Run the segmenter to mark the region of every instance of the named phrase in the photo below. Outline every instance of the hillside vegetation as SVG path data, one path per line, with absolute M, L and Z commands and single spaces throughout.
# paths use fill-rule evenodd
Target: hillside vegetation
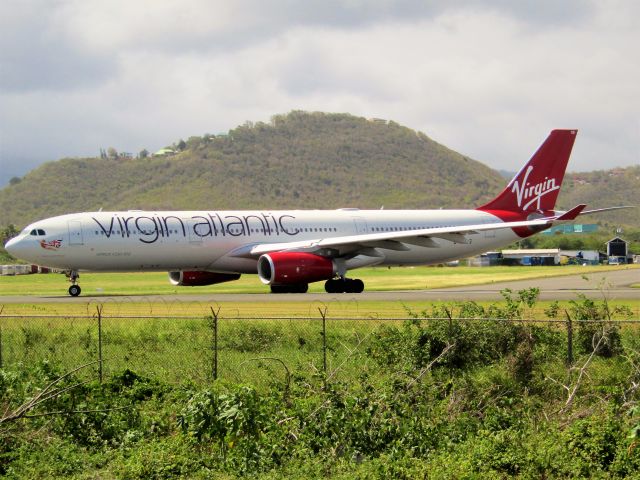
M 640 206 L 640 165 L 623 168 L 616 168 L 609 170 L 601 170 L 590 172 L 575 172 L 567 174 L 558 201 L 561 207 L 568 208 L 581 203 L 586 203 L 589 209 L 621 205 L 631 205 Z M 598 221 L 606 225 L 623 225 L 640 226 L 640 208 L 637 208 L 597 214 L 587 217 L 592 224 Z
M 14 224 L 21 226 L 40 218 L 76 211 L 100 209 L 249 209 L 358 207 L 363 208 L 413 208 L 470 207 L 487 199 L 502 186 L 503 180 L 490 168 L 450 150 L 422 134 L 392 122 L 371 121 L 345 114 L 293 112 L 273 117 L 271 123 L 248 123 L 232 130 L 225 136 L 191 137 L 184 145 L 184 150 L 173 156 L 137 159 L 81 158 L 49 162 L 29 173 L 22 180 L 0 191 L 0 225 Z
M 345 114 L 295 112 L 274 116 L 269 123 L 247 123 L 230 131 L 226 135 L 193 137 L 175 144 L 176 155 L 134 158 L 69 158 L 46 163 L 0 191 L 0 227 L 13 224 L 20 228 L 37 219 L 78 211 L 128 209 L 241 209 L 318 208 L 358 207 L 363 208 L 471 208 L 489 199 L 505 187 L 506 181 L 499 173 L 432 140 L 424 134 L 390 121 L 370 120 Z M 560 208 L 570 208 L 579 203 L 587 203 L 592 208 L 625 204 L 640 205 L 640 165 L 624 169 L 568 174 L 559 201 Z M 637 209 L 592 216 L 594 221 L 609 222 L 613 225 L 639 225 Z M 522 163 L 531 152 L 523 152 Z

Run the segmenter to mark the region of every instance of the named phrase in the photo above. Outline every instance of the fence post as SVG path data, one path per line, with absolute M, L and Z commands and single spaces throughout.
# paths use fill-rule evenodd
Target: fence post
M 453 332 L 452 317 L 451 313 L 447 307 L 443 307 L 447 315 L 449 320 L 448 325 L 448 344 L 452 346 L 452 338 Z M 453 366 L 450 361 L 449 366 L 450 378 L 454 377 L 453 376 Z
M 573 361 L 573 336 L 572 319 L 566 309 L 565 314 L 567 318 L 567 364 L 568 366 L 572 365 Z
M 101 384 L 103 381 L 103 368 L 102 345 L 102 315 L 103 305 L 96 305 L 97 312 L 98 324 L 98 368 L 99 380 Z
M 0 369 L 4 368 L 3 367 L 3 363 L 2 348 L 3 348 L 2 341 L 2 322 L 0 318 Z M 0 315 L 1 315 L 4 309 L 4 305 L 0 306 Z
M 318 310 L 322 318 L 322 330 L 323 352 L 323 368 L 325 388 L 326 388 L 327 368 L 327 353 L 326 330 L 326 317 L 327 307 L 325 306 L 323 310 L 318 306 Z
M 215 311 L 212 306 L 210 308 L 212 315 L 212 328 L 213 332 L 212 345 L 213 353 L 212 374 L 214 381 L 218 379 L 218 318 L 220 307 Z

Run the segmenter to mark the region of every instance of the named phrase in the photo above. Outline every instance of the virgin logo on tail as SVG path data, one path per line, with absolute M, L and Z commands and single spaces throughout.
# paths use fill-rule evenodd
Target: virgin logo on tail
M 543 182 L 531 185 L 527 181 L 534 167 L 529 165 L 520 184 L 518 180 L 515 180 L 511 191 L 516 194 L 517 205 L 523 210 L 527 210 L 533 204 L 537 201 L 537 210 L 541 209 L 541 200 L 543 196 L 552 192 L 560 189 L 560 186 L 556 185 L 555 179 L 546 177 Z M 528 202 L 523 205 L 523 201 L 527 201 Z
M 566 168 L 576 136 L 577 130 L 553 130 L 547 138 L 521 170 L 516 175 L 502 192 L 489 202 L 477 209 L 487 212 L 511 212 L 524 218 L 524 214 L 534 211 L 549 211 L 553 210 L 562 184 Z M 512 215 L 507 218 L 514 219 Z

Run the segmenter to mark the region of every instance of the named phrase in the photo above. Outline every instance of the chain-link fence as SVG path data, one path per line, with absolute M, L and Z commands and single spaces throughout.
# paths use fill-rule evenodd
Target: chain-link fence
M 576 323 L 568 314 L 562 319 L 523 320 L 517 319 L 453 318 L 428 318 L 418 315 L 385 318 L 331 317 L 325 308 L 316 308 L 316 316 L 281 317 L 227 315 L 217 307 L 209 307 L 209 315 L 105 315 L 102 305 L 93 305 L 94 314 L 73 315 L 0 314 L 0 367 L 30 366 L 46 360 L 67 370 L 93 362 L 91 374 L 100 379 L 125 369 L 169 382 L 184 382 L 204 383 L 215 379 L 264 385 L 288 381 L 291 375 L 318 375 L 328 381 L 349 381 L 380 369 L 381 363 L 398 367 L 423 346 L 433 357 L 450 345 L 456 345 L 458 350 L 474 348 L 474 335 L 487 334 L 489 342 L 514 342 L 497 338 L 498 333 L 484 330 L 462 332 L 460 325 L 468 324 L 485 325 L 538 326 L 557 336 L 550 344 L 554 350 L 553 354 L 569 363 L 573 362 L 575 354 Z M 599 328 L 606 323 L 637 332 L 640 320 L 593 320 L 593 325 Z M 410 337 L 403 334 L 420 325 L 439 325 L 439 330 L 419 332 Z

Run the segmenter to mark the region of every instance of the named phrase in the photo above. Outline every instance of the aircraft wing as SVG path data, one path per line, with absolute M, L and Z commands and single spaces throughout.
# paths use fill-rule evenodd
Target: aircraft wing
M 377 256 L 373 249 L 378 248 L 401 251 L 409 250 L 409 245 L 438 248 L 439 244 L 433 241 L 434 238 L 444 239 L 454 243 L 470 243 L 469 235 L 473 235 L 485 231 L 523 227 L 539 227 L 548 226 L 559 217 L 549 217 L 535 220 L 512 222 L 502 222 L 411 230 L 363 234 L 277 243 L 268 243 L 258 244 L 243 252 L 236 252 L 235 255 L 254 257 L 273 252 L 284 251 L 313 253 L 322 251 L 331 252 L 330 256 L 339 256 L 355 252 L 367 255 Z
M 409 250 L 410 245 L 431 248 L 437 248 L 441 246 L 433 240 L 434 238 L 447 240 L 454 243 L 470 243 L 469 236 L 486 231 L 517 228 L 522 227 L 550 227 L 553 223 L 574 221 L 577 216 L 586 214 L 632 207 L 612 207 L 603 209 L 584 211 L 586 205 L 580 204 L 565 212 L 558 212 L 553 216 L 531 220 L 512 222 L 501 222 L 400 231 L 360 234 L 338 237 L 321 238 L 298 241 L 249 245 L 235 251 L 230 255 L 245 257 L 257 257 L 263 254 L 282 251 L 315 253 L 335 257 L 360 254 L 371 256 L 380 256 L 376 248 L 401 251 Z

